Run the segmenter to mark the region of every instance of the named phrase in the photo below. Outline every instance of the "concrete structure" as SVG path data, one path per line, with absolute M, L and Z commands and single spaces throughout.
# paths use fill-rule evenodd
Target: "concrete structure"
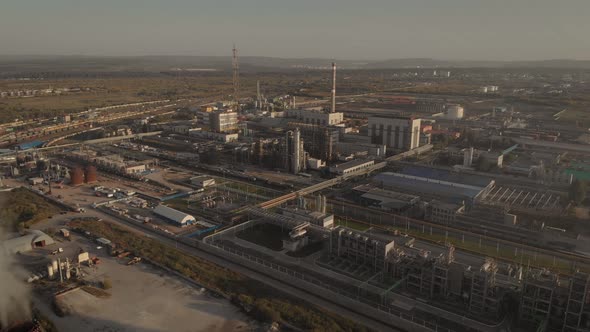
M 55 243 L 53 239 L 50 236 L 39 230 L 29 230 L 27 234 L 23 236 L 16 237 L 11 239 L 3 240 L 0 245 L 2 246 L 6 254 L 10 254 L 23 253 L 31 251 L 36 248 L 44 247 Z
M 368 118 L 368 135 L 371 139 L 371 144 L 380 144 L 385 145 L 389 148 L 396 150 L 402 150 L 406 151 L 419 147 L 420 141 L 420 128 L 421 120 L 411 117 L 396 117 L 374 116 Z
M 376 234 L 361 232 L 344 227 L 339 226 L 332 230 L 330 237 L 330 253 L 335 256 L 347 259 L 355 262 L 359 264 L 365 264 L 372 267 L 376 271 L 382 271 L 385 267 L 385 259 L 394 248 L 394 241 L 381 237 Z
M 232 134 L 224 133 L 219 133 L 207 131 L 203 131 L 199 129 L 197 130 L 190 130 L 189 132 L 189 136 L 191 136 L 202 139 L 214 140 L 219 142 L 226 143 L 239 140 L 238 139 L 238 134 L 236 133 L 230 133 Z
M 304 123 L 309 124 L 323 126 L 329 126 L 341 124 L 343 122 L 344 114 L 339 112 L 329 113 L 320 111 L 306 110 L 294 110 L 287 110 L 286 114 L 288 118 L 294 118 Z
M 182 227 L 192 224 L 196 222 L 196 220 L 193 216 L 177 210 L 164 205 L 159 205 L 154 209 L 154 213 L 175 224 Z
M 190 180 L 192 184 L 201 188 L 204 188 L 215 185 L 215 179 L 209 176 L 204 175 L 201 175 L 193 177 Z
M 385 157 L 387 149 L 386 145 L 363 143 L 343 142 L 339 142 L 335 144 L 336 152 L 340 155 L 353 155 L 362 156 L 381 157 Z
M 459 120 L 463 118 L 464 116 L 464 109 L 463 107 L 459 105 L 454 104 L 452 105 L 448 105 L 446 111 L 444 115 L 444 118 L 450 120 Z
M 434 200 L 428 203 L 425 208 L 425 219 L 434 222 L 444 224 L 451 224 L 455 222 L 457 218 L 457 216 L 465 211 L 465 206 L 461 203 L 459 204 L 447 203 Z
M 356 173 L 372 166 L 375 164 L 374 160 L 357 159 L 330 167 L 329 169 L 331 173 L 339 175 L 347 175 Z
M 210 127 L 212 131 L 222 133 L 228 133 L 235 132 L 238 128 L 238 113 L 231 111 L 218 111 L 209 113 L 210 117 Z
M 326 166 L 326 163 L 323 161 L 319 159 L 312 158 L 308 158 L 307 164 L 308 168 L 309 169 L 318 170 Z
M 300 209 L 284 208 L 281 210 L 281 214 L 287 217 L 291 218 L 295 220 L 300 220 L 306 222 L 326 228 L 334 228 L 334 215 L 321 212 L 317 211 L 312 211 Z
M 326 161 L 331 161 L 335 159 L 336 155 L 336 145 L 339 140 L 339 129 L 321 125 L 313 124 L 308 124 L 301 122 L 289 122 L 288 126 L 289 130 L 299 129 L 301 133 L 301 137 L 304 141 L 304 147 L 306 152 L 308 152 L 311 157 Z
M 378 208 L 382 210 L 398 214 L 406 214 L 409 210 L 420 202 L 420 197 L 395 191 L 377 188 L 371 185 L 363 185 L 353 188 L 354 194 L 358 194 L 358 201 L 363 205 Z
M 562 331 L 566 332 L 589 331 L 590 304 L 588 304 L 590 280 L 588 274 L 577 272 L 568 278 L 561 278 L 557 274 L 547 271 L 529 271 L 524 278 L 519 305 L 518 316 L 519 325 L 524 328 L 537 329 L 542 326 L 548 331 Z
M 124 167 L 124 173 L 127 174 L 137 174 L 145 172 L 147 170 L 146 165 L 142 164 L 138 164 L 140 165 L 129 165 Z

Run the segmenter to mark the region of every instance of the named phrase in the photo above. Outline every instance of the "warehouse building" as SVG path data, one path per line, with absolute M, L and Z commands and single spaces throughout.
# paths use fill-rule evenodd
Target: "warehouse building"
M 50 236 L 39 230 L 30 230 L 26 235 L 2 241 L 2 246 L 4 250 L 7 254 L 11 254 L 22 253 L 31 251 L 35 248 L 39 248 L 47 246 L 55 243 L 53 239 Z
M 181 227 L 187 226 L 195 223 L 196 219 L 193 216 L 177 210 L 164 205 L 159 205 L 154 209 L 154 213 L 163 218 Z
M 373 178 L 373 182 L 381 188 L 388 190 L 394 190 L 419 196 L 424 200 L 437 200 L 443 202 L 458 204 L 464 204 L 469 207 L 472 206 L 476 199 L 484 199 L 494 187 L 495 181 L 490 179 L 477 176 L 471 176 L 466 174 L 450 172 L 450 171 L 424 167 L 407 167 L 398 172 L 386 172 L 379 174 Z

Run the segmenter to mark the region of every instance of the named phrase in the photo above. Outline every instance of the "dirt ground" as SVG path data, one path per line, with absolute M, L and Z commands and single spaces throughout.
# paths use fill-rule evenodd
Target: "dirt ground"
M 249 319 L 228 301 L 211 296 L 209 292 L 149 264 L 143 262 L 132 266 L 125 265 L 129 258 L 119 259 L 110 257 L 104 248 L 98 250 L 97 245 L 78 235 L 73 235 L 73 240 L 60 242 L 52 247 L 63 247 L 62 261 L 66 257 L 73 257 L 79 248 L 89 251 L 90 255 L 101 257 L 101 263 L 93 268 L 81 265 L 86 280 L 95 285 L 107 278 L 111 280 L 112 288 L 108 291 L 112 295 L 107 298 L 98 298 L 80 289 L 66 294 L 59 299 L 72 313 L 64 317 L 59 317 L 54 314 L 46 298 L 39 296 L 34 299 L 37 307 L 54 322 L 58 329 L 63 332 L 74 331 L 94 331 L 98 332 L 113 331 L 122 332 L 141 331 L 145 332 L 160 331 L 250 331 L 256 328 L 256 324 Z M 46 250 L 41 250 L 35 254 L 31 253 L 32 258 L 42 256 Z

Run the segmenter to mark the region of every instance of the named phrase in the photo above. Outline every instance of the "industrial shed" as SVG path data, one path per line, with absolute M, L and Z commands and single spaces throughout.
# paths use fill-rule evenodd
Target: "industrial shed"
M 41 231 L 37 230 L 30 230 L 26 235 L 17 237 L 10 239 L 2 241 L 2 246 L 4 250 L 7 254 L 11 254 L 22 253 L 31 251 L 36 248 L 44 247 L 55 243 L 53 239 L 48 235 Z
M 154 209 L 154 213 L 180 226 L 185 226 L 190 225 L 196 222 L 196 220 L 193 216 L 177 210 L 164 205 L 159 205 Z

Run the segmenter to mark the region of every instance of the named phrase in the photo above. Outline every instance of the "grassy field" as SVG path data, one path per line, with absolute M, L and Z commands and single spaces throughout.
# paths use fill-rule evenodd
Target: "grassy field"
M 228 295 L 232 301 L 243 308 L 248 308 L 250 316 L 263 321 L 281 321 L 286 322 L 306 331 L 366 331 L 365 328 L 345 318 L 315 307 L 311 304 L 285 294 L 264 284 L 241 275 L 202 259 L 187 255 L 175 249 L 150 238 L 133 233 L 117 225 L 107 222 L 87 222 L 75 221 L 70 223 L 71 227 L 81 228 L 94 234 L 108 238 L 115 243 L 132 251 L 136 254 L 147 258 L 174 270 L 212 289 Z
M 21 228 L 26 228 L 39 221 L 43 220 L 60 212 L 61 210 L 59 207 L 51 203 L 42 197 L 24 188 L 18 188 L 8 192 L 0 192 L 0 225 L 10 231 L 15 231 Z

